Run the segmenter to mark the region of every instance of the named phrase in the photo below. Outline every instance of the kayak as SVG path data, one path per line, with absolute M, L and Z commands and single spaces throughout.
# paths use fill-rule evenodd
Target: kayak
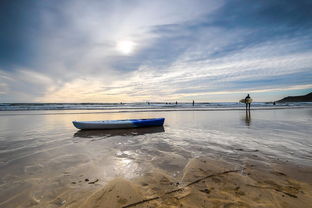
M 116 129 L 133 128 L 144 127 L 159 126 L 163 126 L 165 118 L 152 118 L 148 119 L 137 119 L 117 120 L 113 120 L 93 121 L 73 121 L 73 125 L 77 128 L 82 130 L 97 129 Z
M 238 102 L 243 103 L 252 103 L 253 100 L 250 98 L 246 98 L 248 99 L 242 99 Z

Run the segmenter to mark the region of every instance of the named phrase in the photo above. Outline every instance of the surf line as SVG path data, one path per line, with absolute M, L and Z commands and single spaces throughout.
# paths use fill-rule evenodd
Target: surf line
M 182 187 L 177 189 L 175 189 L 171 191 L 166 192 L 162 195 L 166 195 L 178 192 L 184 190 L 185 188 L 200 182 L 200 181 L 204 180 L 208 178 L 222 175 L 230 173 L 239 172 L 240 172 L 244 169 L 239 169 L 241 170 L 230 170 L 219 173 L 209 175 L 201 178 L 189 183 Z M 160 199 L 160 196 L 156 196 L 156 197 L 146 199 L 130 204 L 127 205 L 122 207 L 123 208 L 128 208 L 151 201 L 155 200 Z

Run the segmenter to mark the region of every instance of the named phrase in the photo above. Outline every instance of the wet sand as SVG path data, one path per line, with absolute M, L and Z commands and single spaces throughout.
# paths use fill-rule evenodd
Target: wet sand
M 38 208 L 45 207 L 52 208 L 63 207 L 223 207 L 307 207 L 311 204 L 312 165 L 311 138 L 312 112 L 309 108 L 271 111 L 252 111 L 250 115 L 240 111 L 201 112 L 180 112 L 109 114 L 26 115 L 0 116 L 0 208 L 28 207 Z M 71 120 L 90 120 L 136 118 L 156 117 L 166 117 L 165 127 L 161 128 L 151 128 L 103 131 L 78 131 L 71 124 Z
M 287 166 L 276 163 L 269 164 L 257 161 L 246 161 L 243 166 L 239 167 L 223 161 L 201 157 L 191 159 L 184 168 L 181 177 L 174 178 L 163 171 L 158 169 L 153 170 L 140 177 L 129 180 L 122 178 L 117 178 L 112 180 L 98 190 L 69 205 L 63 207 L 78 207 L 85 208 L 108 207 L 124 208 L 129 207 L 207 207 L 252 207 L 275 208 L 281 207 L 286 208 L 299 208 L 312 206 L 312 168 L 287 165 Z
M 271 163 L 253 160 L 245 160 L 242 165 L 234 165 L 219 159 L 213 159 L 204 157 L 190 159 L 179 176 L 174 177 L 169 173 L 161 169 L 153 169 L 146 172 L 141 176 L 128 179 L 121 177 L 117 177 L 104 183 L 97 177 L 85 178 L 87 177 L 81 174 L 79 179 L 71 178 L 71 184 L 56 197 L 52 200 L 48 201 L 42 201 L 34 195 L 28 192 L 20 193 L 16 198 L 14 207 L 46 207 L 79 208 L 94 208 L 107 207 L 112 208 L 147 207 L 151 208 L 156 207 L 168 208 L 179 207 L 199 208 L 204 207 L 224 207 L 228 208 L 233 207 L 251 208 L 255 207 L 264 208 L 298 208 L 309 207 L 312 203 L 312 167 L 293 165 L 295 164 L 283 164 L 279 161 Z M 19 204 L 19 197 L 25 197 L 27 195 L 33 199 L 25 204 Z M 51 186 L 49 190 L 35 190 L 51 193 L 59 191 Z M 88 175 L 92 177 L 92 169 Z M 71 174 L 64 173 L 70 177 Z M 32 189 L 36 189 L 35 185 Z

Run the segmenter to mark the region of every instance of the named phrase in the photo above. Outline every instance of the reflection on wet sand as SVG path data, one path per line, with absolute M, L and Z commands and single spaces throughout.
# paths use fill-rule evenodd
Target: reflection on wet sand
M 99 130 L 80 130 L 76 132 L 73 136 L 76 137 L 86 138 L 101 137 L 123 136 L 140 135 L 158 133 L 165 132 L 165 130 L 163 126 L 159 126 L 161 127 L 151 127 L 141 128 L 121 129 Z
M 251 114 L 250 109 L 248 112 L 247 110 L 244 118 L 244 119 L 246 126 L 250 126 L 251 124 Z

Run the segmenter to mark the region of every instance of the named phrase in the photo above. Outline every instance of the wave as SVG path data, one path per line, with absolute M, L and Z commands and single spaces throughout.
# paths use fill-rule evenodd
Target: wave
M 245 105 L 241 103 L 234 102 L 202 103 L 195 103 L 195 106 L 191 103 L 177 103 L 179 104 L 171 103 L 163 103 L 160 102 L 156 103 L 0 103 L 0 111 L 23 111 L 46 110 L 136 110 L 170 109 L 177 109 L 194 108 L 198 109 L 205 108 L 241 108 Z M 274 106 L 272 103 L 266 102 L 256 102 L 251 105 L 254 107 L 281 107 L 312 106 L 312 103 L 307 102 L 285 103 L 279 103 Z

